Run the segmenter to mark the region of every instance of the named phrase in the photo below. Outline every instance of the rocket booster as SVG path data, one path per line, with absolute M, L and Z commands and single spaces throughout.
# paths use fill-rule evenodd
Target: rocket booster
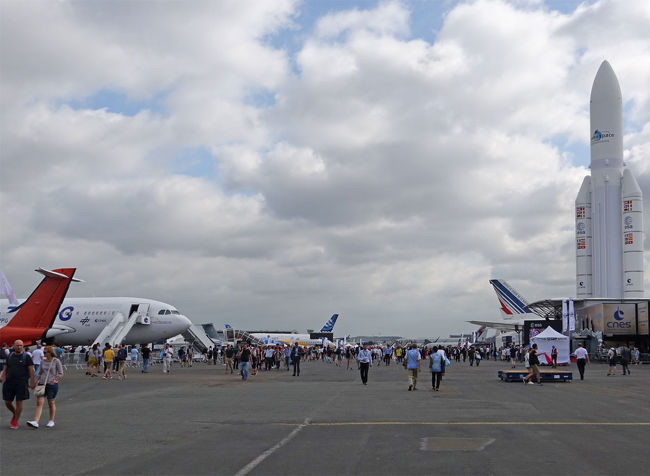
M 590 100 L 591 176 L 585 177 L 575 202 L 576 238 L 576 284 L 578 297 L 626 298 L 643 296 L 643 216 L 641 191 L 631 172 L 624 168 L 623 154 L 622 98 L 618 80 L 609 63 L 605 60 L 599 68 L 593 83 Z

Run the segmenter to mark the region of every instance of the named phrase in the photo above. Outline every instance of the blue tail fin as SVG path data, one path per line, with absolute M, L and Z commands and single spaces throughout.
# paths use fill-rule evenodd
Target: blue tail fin
M 319 332 L 333 332 L 333 330 L 335 323 L 339 316 L 339 314 L 333 314 L 329 320 L 327 322 L 322 328 Z
M 509 285 L 505 280 L 493 279 L 489 281 L 493 287 L 497 295 L 499 301 L 502 314 L 505 318 L 511 318 L 521 314 L 528 314 L 532 312 L 527 309 L 528 302 Z

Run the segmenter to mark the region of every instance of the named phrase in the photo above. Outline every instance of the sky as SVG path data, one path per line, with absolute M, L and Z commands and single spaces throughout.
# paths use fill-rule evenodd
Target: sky
M 625 160 L 645 193 L 645 211 L 650 208 L 650 4 L 646 0 L 554 1 L 530 0 L 292 1 L 26 1 L 0 1 L 0 265 L 18 297 L 26 297 L 41 279 L 33 268 L 74 267 L 85 282 L 72 285 L 68 296 L 129 296 L 156 299 L 174 305 L 196 323 L 230 324 L 240 329 L 319 329 L 332 313 L 340 313 L 334 334 L 434 337 L 476 329 L 467 320 L 499 320 L 498 304 L 488 279 L 505 279 L 530 300 L 575 296 L 574 200 L 589 164 L 589 94 L 599 64 L 608 59 L 617 75 L 623 95 Z

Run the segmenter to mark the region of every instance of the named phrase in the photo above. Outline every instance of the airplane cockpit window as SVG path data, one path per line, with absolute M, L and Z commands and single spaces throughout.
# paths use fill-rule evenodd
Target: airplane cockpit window
M 171 313 L 172 314 L 180 315 L 179 311 L 175 310 L 172 310 Z
M 159 315 L 163 315 L 165 314 L 165 310 L 163 309 L 161 309 L 158 313 Z

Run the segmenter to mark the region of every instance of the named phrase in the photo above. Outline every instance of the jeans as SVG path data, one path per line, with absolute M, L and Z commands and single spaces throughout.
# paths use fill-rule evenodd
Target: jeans
M 149 361 L 151 359 L 147 358 L 143 358 L 142 368 L 142 372 L 146 372 L 148 371 Z
M 361 362 L 360 365 L 360 373 L 361 379 L 364 384 L 367 382 L 368 378 L 368 372 L 370 364 L 371 363 L 365 363 Z
M 299 376 L 300 374 L 300 358 L 298 357 L 294 357 L 293 362 L 293 375 L 295 376 Z
M 241 375 L 243 380 L 247 381 L 249 370 L 248 372 L 249 366 L 249 362 L 241 362 L 239 366 Z

